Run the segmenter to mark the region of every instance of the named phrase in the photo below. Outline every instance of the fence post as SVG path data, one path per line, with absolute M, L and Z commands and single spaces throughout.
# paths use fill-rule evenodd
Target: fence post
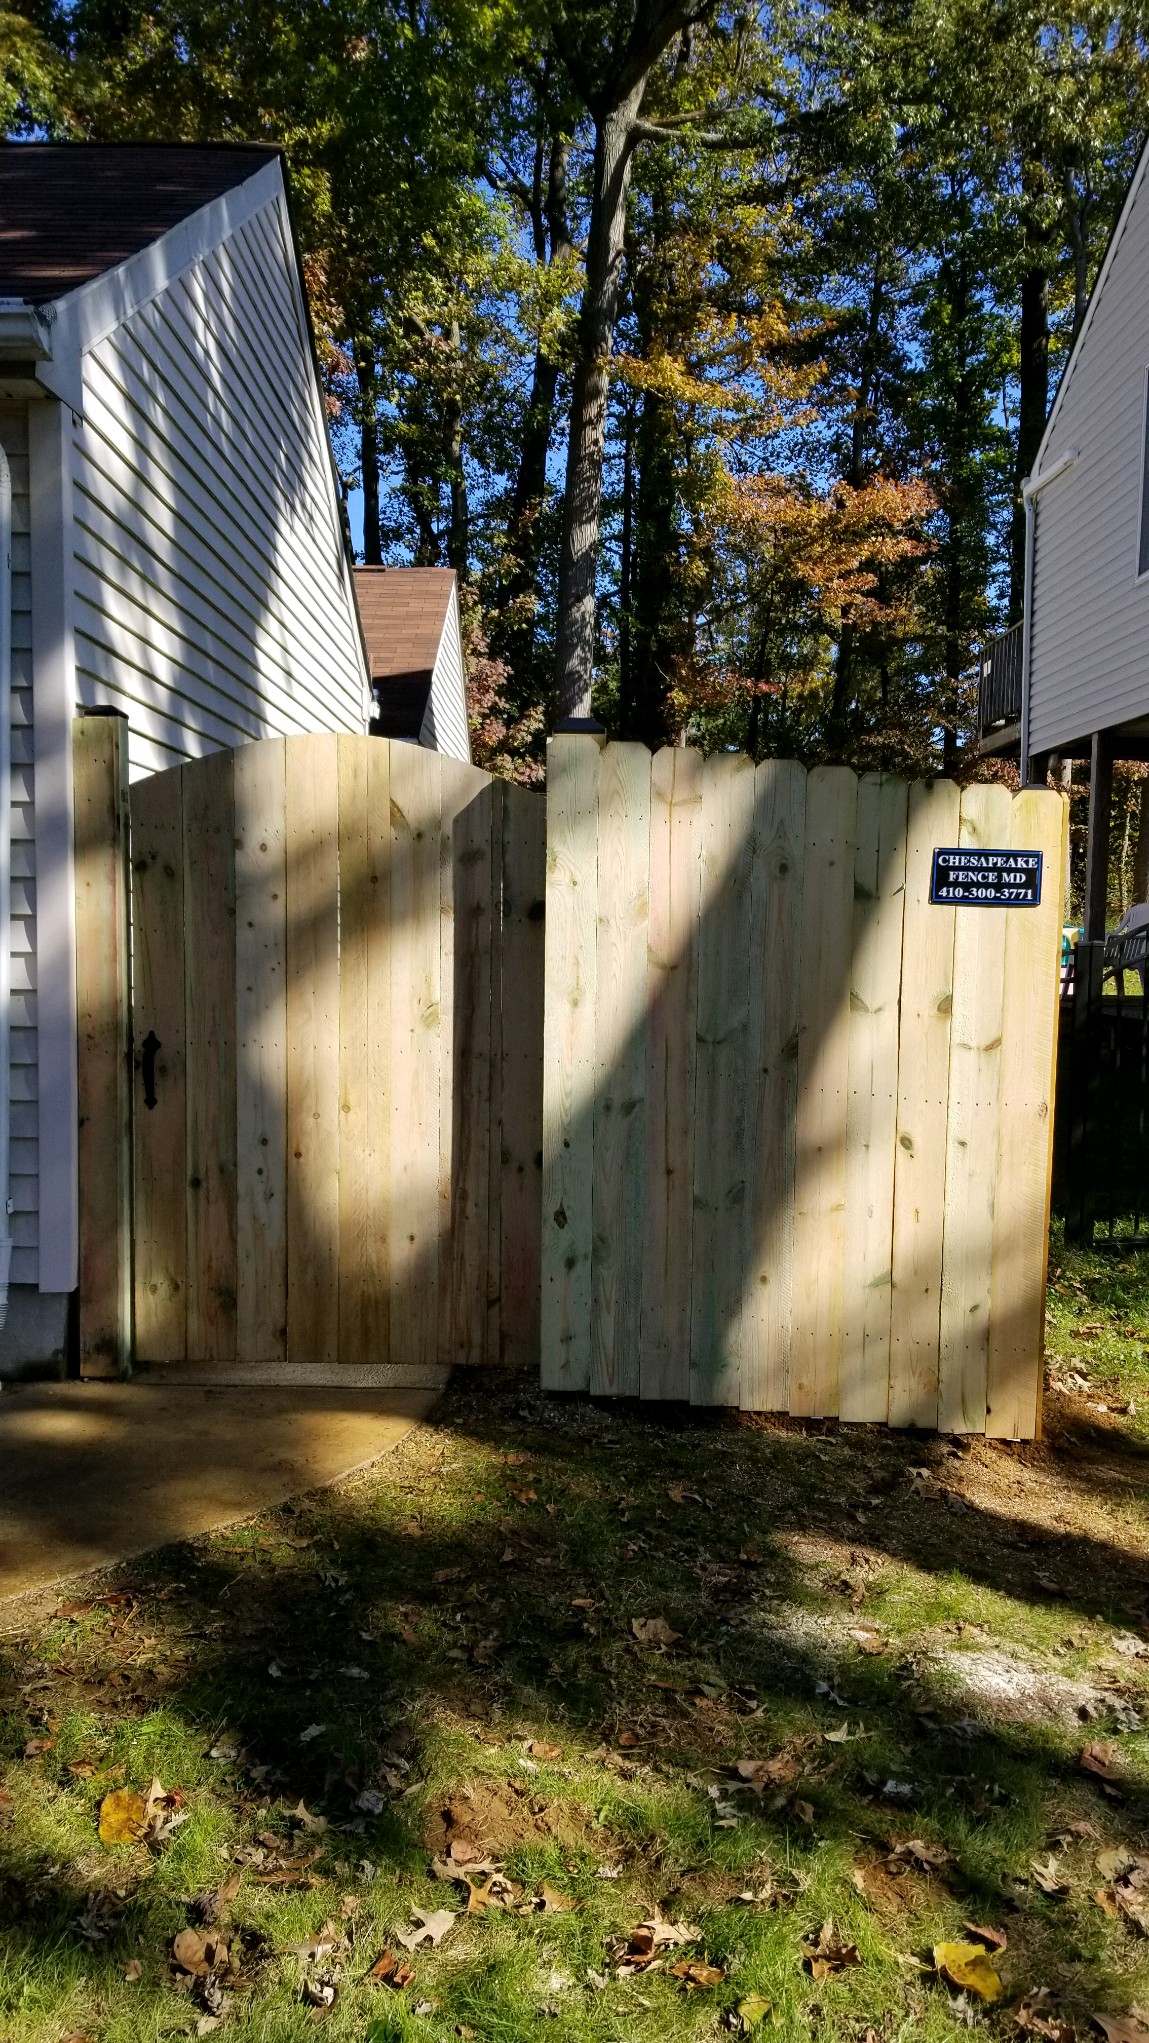
M 127 719 L 115 712 L 77 718 L 73 725 L 77 980 L 79 1133 L 79 1365 L 83 1378 L 115 1378 L 130 1375 L 132 1354 L 131 1037 L 129 978 L 130 911 Z
M 1098 1056 L 1105 942 L 1081 939 L 1075 948 L 1069 1068 L 1070 1080 L 1070 1109 L 1067 1151 L 1065 1236 L 1068 1241 L 1091 1241 L 1096 1198 L 1095 1149 L 1099 1081 Z

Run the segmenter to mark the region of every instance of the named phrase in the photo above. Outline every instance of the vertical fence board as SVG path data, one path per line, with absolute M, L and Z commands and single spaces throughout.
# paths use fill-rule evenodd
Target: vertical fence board
M 938 1422 L 945 1432 L 985 1431 L 994 1202 L 997 1173 L 1005 945 L 1000 912 L 974 906 L 956 909 L 943 1242 Z M 968 786 L 961 795 L 959 844 L 980 848 L 1006 845 L 1010 826 L 1010 793 L 1003 786 Z
M 389 748 L 342 735 L 337 739 L 339 904 L 338 1339 L 341 1364 L 386 1364 L 391 1346 L 387 1289 L 388 1225 L 389 980 L 386 965 L 389 912 L 388 838 Z
M 288 1357 L 300 1363 L 333 1362 L 339 1355 L 339 1120 L 338 738 L 332 733 L 285 740 L 287 812 L 286 859 L 287 883 L 286 977 L 287 1059 Z
M 960 818 L 960 792 L 952 782 L 914 784 L 909 791 L 899 1047 L 897 1138 L 895 1156 L 889 1421 L 892 1425 L 932 1427 L 937 1423 L 941 1282 L 954 947 L 954 909 L 928 903 L 933 849 L 957 844 Z
M 391 750 L 391 791 L 392 930 L 390 968 L 392 1035 L 391 1161 L 391 1360 L 423 1367 L 437 1361 L 440 1269 L 440 1108 L 442 963 L 440 850 L 442 783 L 441 759 L 420 747 L 395 744 Z
M 82 1377 L 119 1377 L 129 1374 L 132 1350 L 132 1079 L 130 1054 L 127 727 L 124 719 L 87 717 L 73 723 L 74 814 L 78 1049 L 79 1363 Z
M 592 1341 L 590 1389 L 598 1395 L 637 1395 L 640 1384 L 639 1338 L 642 1273 L 644 1166 L 645 1029 L 651 756 L 645 745 L 608 743 L 601 754 L 599 792 L 598 889 L 592 1215 Z
M 185 978 L 187 1180 L 187 1359 L 224 1363 L 236 1360 L 236 1300 L 237 1278 L 235 988 L 233 754 L 223 750 L 183 770 Z
M 691 1402 L 702 1405 L 739 1403 L 742 1298 L 748 1238 L 747 1181 L 750 1164 L 746 1063 L 748 1034 L 751 883 L 755 772 L 753 762 L 742 755 L 714 754 L 704 762 L 698 954 L 694 1170 L 695 1233 L 692 1284 Z
M 487 1216 L 485 1361 L 497 1365 L 503 1353 L 502 1310 L 502 1225 L 504 1074 L 502 985 L 500 963 L 502 943 L 504 841 L 508 783 L 496 778 L 489 783 L 490 820 L 490 898 L 486 926 L 485 970 L 487 977 L 490 1037 L 487 1155 L 488 1171 Z
M 138 782 L 131 790 L 132 866 L 133 1015 L 135 1083 L 134 1148 L 134 1308 L 136 1360 L 183 1361 L 186 1356 L 187 1199 L 184 974 L 183 770 L 177 768 Z M 143 1076 L 144 1044 L 153 1036 L 159 1045 L 154 1050 L 154 1108 L 145 1105 Z
M 492 1022 L 491 983 L 494 793 L 485 774 L 444 760 L 442 811 L 442 1054 L 440 1210 L 443 1274 L 440 1353 L 458 1363 L 476 1365 L 486 1361 L 490 1302 L 489 1267 Z
M 843 1331 L 846 1216 L 846 1130 L 849 1083 L 849 962 L 852 942 L 856 840 L 857 778 L 847 767 L 821 767 L 810 773 L 807 790 L 802 919 L 804 931 L 800 968 L 801 1024 L 798 1053 L 798 1090 L 795 1114 L 795 1193 L 791 1412 L 804 1415 L 828 1415 L 838 1411 Z
M 907 784 L 889 775 L 866 774 L 859 781 L 850 990 L 849 1083 L 846 1140 L 846 1241 L 840 1417 L 855 1422 L 886 1421 L 889 1408 L 893 1207 L 897 1120 L 899 1015 L 906 863 Z
M 591 1255 L 597 929 L 599 744 L 593 737 L 557 736 L 548 746 L 547 835 L 544 1036 L 541 1348 L 542 1381 L 545 1388 L 579 1390 L 589 1387 L 591 1368 Z
M 1058 1018 L 1060 939 L 1069 804 L 1058 793 L 1027 789 L 1012 800 L 1009 842 L 1014 849 L 1038 849 L 1044 855 L 1040 906 L 1007 910 L 1005 916 L 1005 994 L 1003 1002 L 997 1188 L 994 1210 L 986 1430 L 993 1437 L 1032 1438 L 1039 1432 Z M 1048 990 L 1044 1000 L 1038 990 L 1046 974 Z
M 702 816 L 702 754 L 694 749 L 667 747 L 656 752 L 651 763 L 649 842 L 649 903 L 646 962 L 645 1184 L 640 1341 L 640 1393 L 645 1399 L 689 1399 L 693 1228 L 694 1116 L 698 915 Z
M 287 1350 L 286 1043 L 286 801 L 284 744 L 279 739 L 239 747 L 234 756 L 236 929 L 237 1311 L 236 1353 L 243 1362 L 284 1361 Z
M 509 785 L 504 792 L 502 823 L 502 920 L 498 936 L 496 992 L 501 1027 L 500 1358 L 513 1367 L 538 1364 L 541 1261 L 544 918 L 546 883 L 546 800 L 541 794 Z
M 754 1088 L 751 1145 L 749 1254 L 743 1309 L 742 1406 L 750 1410 L 784 1410 L 788 1407 L 792 1311 L 795 1138 L 806 789 L 807 772 L 793 761 L 765 761 L 756 770 L 751 922 L 750 1040 L 755 1054 L 748 1061 L 748 1084 Z

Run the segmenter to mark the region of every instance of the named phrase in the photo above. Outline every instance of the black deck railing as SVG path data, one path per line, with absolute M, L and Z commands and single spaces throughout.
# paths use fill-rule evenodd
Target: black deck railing
M 984 648 L 979 665 L 979 730 L 983 737 L 1000 728 L 1020 722 L 1022 694 L 1022 626 L 1019 622 Z

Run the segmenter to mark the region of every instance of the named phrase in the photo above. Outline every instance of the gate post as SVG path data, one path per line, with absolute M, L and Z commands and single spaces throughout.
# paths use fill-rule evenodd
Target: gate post
M 127 719 L 116 711 L 78 717 L 73 723 L 79 1131 L 79 1365 L 82 1378 L 116 1378 L 130 1375 L 132 1354 L 132 1294 L 130 908 Z

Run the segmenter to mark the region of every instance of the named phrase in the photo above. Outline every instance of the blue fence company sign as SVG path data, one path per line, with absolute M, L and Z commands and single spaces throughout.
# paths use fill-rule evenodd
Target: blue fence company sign
M 1038 850 L 934 848 L 929 902 L 940 905 L 1025 907 L 1039 905 L 1041 896 L 1042 852 Z

